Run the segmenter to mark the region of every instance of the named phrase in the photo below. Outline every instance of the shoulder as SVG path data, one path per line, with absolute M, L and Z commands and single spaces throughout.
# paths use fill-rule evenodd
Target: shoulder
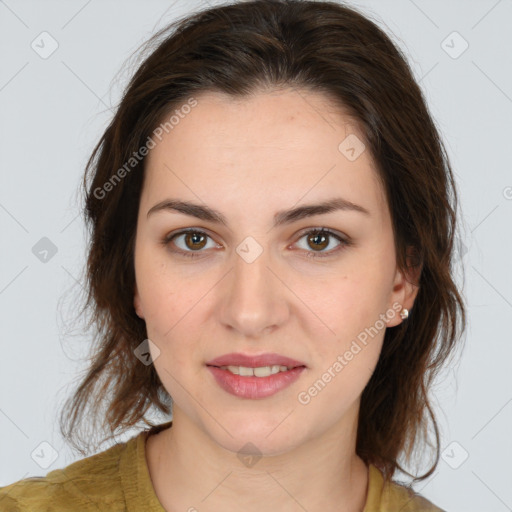
M 368 497 L 364 512 L 395 512 L 399 510 L 401 512 L 446 512 L 416 492 L 410 487 L 394 481 L 390 480 L 385 481 L 381 472 L 376 466 L 370 464 Z
M 0 511 L 11 512 L 38 511 L 60 511 L 79 510 L 85 512 L 92 510 L 96 512 L 103 509 L 117 512 L 125 509 L 121 478 L 119 471 L 119 465 L 122 454 L 130 444 L 134 442 L 136 437 L 127 442 L 117 444 L 104 451 L 73 463 L 64 468 L 53 470 L 43 477 L 32 477 L 20 480 L 4 487 L 0 487 Z
M 382 500 L 382 511 L 389 511 L 399 510 L 396 507 L 400 506 L 399 511 L 404 512 L 446 512 L 416 492 L 411 488 L 395 482 L 388 482 L 384 489 Z

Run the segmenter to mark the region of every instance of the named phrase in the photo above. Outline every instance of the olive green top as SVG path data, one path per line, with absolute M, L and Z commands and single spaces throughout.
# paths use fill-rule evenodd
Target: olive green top
M 0 512 L 72 512 L 96 512 L 100 511 L 117 512 L 166 512 L 155 493 L 150 476 L 145 454 L 145 446 L 148 436 L 170 426 L 171 421 L 141 432 L 124 443 L 119 443 L 102 452 L 75 462 L 62 469 L 53 470 L 44 477 L 30 477 L 0 488 Z M 370 464 L 367 501 L 363 512 L 444 512 L 429 501 L 405 487 L 393 482 L 385 484 L 381 473 L 375 466 Z

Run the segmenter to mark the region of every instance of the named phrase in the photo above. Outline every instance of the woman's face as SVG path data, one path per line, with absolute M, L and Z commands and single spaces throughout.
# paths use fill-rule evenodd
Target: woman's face
M 190 422 L 221 446 L 236 452 L 249 441 L 265 454 L 280 454 L 323 435 L 354 432 L 360 397 L 379 359 L 385 328 L 400 324 L 400 307 L 411 308 L 416 289 L 397 271 L 390 213 L 370 155 L 356 126 L 319 93 L 290 90 L 260 94 L 239 100 L 213 92 L 197 96 L 195 107 L 185 109 L 148 155 L 139 211 L 135 252 L 136 289 L 134 303 L 138 315 L 145 320 L 156 371 L 174 401 L 174 420 Z M 273 354 L 266 359 L 213 361 L 221 356 L 235 353 L 250 356 Z M 351 202 L 356 208 L 312 208 L 330 201 Z M 279 374 L 268 375 L 269 369 L 256 370 L 260 377 L 241 367 L 268 367 Z M 333 233 L 314 233 L 320 227 Z

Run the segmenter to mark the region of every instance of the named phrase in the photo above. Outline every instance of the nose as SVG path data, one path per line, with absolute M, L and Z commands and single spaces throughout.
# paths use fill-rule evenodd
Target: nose
M 283 283 L 284 279 L 271 266 L 269 254 L 265 250 L 252 261 L 235 253 L 233 258 L 234 262 L 233 267 L 224 280 L 224 286 L 221 292 L 222 299 L 219 309 L 220 320 L 226 328 L 236 331 L 241 337 L 254 339 L 269 334 L 284 324 L 289 319 L 290 309 L 287 300 L 287 292 L 290 293 Z

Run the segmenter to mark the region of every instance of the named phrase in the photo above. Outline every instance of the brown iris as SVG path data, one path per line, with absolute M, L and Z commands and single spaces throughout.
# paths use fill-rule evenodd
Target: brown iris
M 206 236 L 203 234 L 196 232 L 190 232 L 185 234 L 185 244 L 186 244 L 188 248 L 196 250 L 201 249 L 205 246 L 206 242 Z M 191 241 L 193 245 L 189 245 L 188 241 Z M 201 243 L 199 240 L 202 239 Z
M 326 236 L 321 232 L 314 232 L 307 237 L 308 243 L 313 242 L 315 248 L 319 249 L 323 249 L 328 246 L 328 237 Z M 320 239 L 322 241 L 319 243 Z

